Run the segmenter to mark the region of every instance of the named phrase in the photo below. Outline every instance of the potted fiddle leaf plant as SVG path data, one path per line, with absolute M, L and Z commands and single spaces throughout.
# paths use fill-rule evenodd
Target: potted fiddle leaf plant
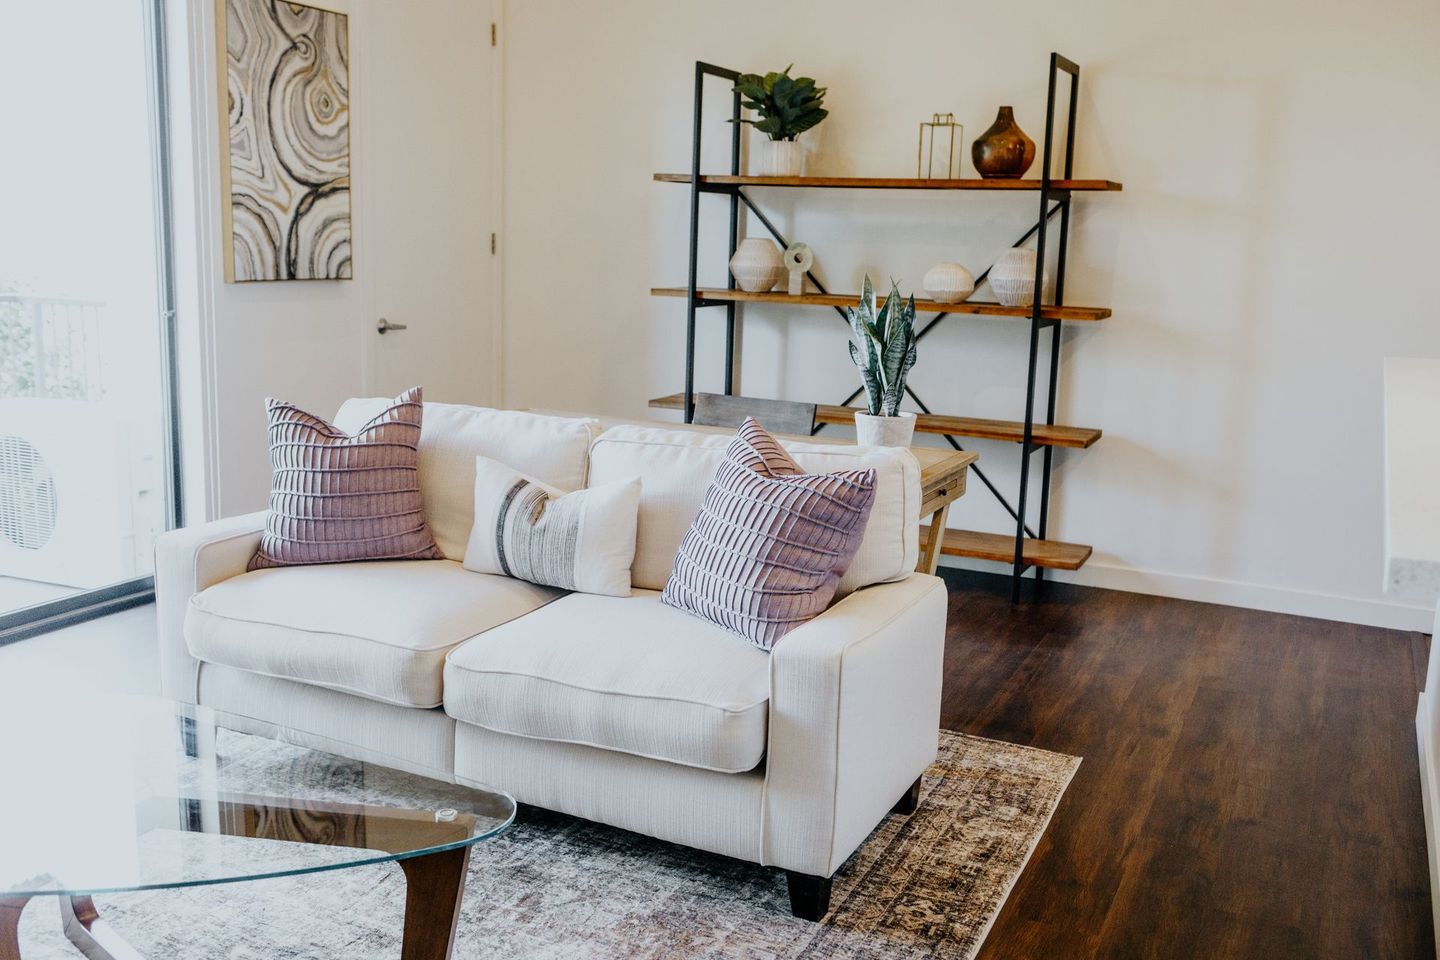
M 915 304 L 913 294 L 908 300 L 902 299 L 897 286 L 892 279 L 892 290 L 878 310 L 873 285 L 866 275 L 859 304 L 845 309 L 852 331 L 849 347 L 851 358 L 860 372 L 868 401 L 868 412 L 855 412 L 857 443 L 864 446 L 909 447 L 916 423 L 916 414 L 899 410 L 905 391 L 906 379 L 917 358 L 916 336 L 914 330 Z
M 799 135 L 820 123 L 829 113 L 822 106 L 827 89 L 817 87 L 815 79 L 804 77 L 790 77 L 791 64 L 782 72 L 771 72 L 764 75 L 743 74 L 735 82 L 734 89 L 742 98 L 742 104 L 757 116 L 739 120 L 750 125 L 769 136 L 760 153 L 761 169 L 756 176 L 800 176 L 803 163 L 803 148 L 797 139 Z

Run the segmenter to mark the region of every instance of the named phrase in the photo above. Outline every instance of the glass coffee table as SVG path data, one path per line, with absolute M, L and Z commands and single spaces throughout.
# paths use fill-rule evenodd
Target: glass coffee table
M 18 923 L 29 900 L 58 899 L 66 936 L 89 960 L 131 960 L 140 956 L 101 920 L 91 897 L 97 894 L 209 885 L 322 872 L 398 861 L 407 879 L 402 956 L 406 960 L 439 960 L 450 956 L 472 845 L 503 832 L 515 819 L 515 801 L 504 793 L 455 787 L 276 741 L 221 731 L 209 709 L 152 698 L 95 698 L 75 707 L 48 702 L 0 704 L 0 728 L 7 731 L 0 799 L 0 960 L 19 959 Z M 413 783 L 417 806 L 396 806 L 391 798 Z M 384 782 L 384 799 L 370 802 L 366 785 Z

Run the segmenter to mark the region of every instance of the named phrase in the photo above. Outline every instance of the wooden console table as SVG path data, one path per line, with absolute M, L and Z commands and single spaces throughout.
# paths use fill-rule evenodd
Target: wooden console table
M 933 575 L 937 569 L 945 539 L 946 524 L 951 503 L 964 494 L 969 467 L 979 456 L 973 452 L 924 447 L 913 447 L 912 452 L 920 462 L 922 498 L 920 512 L 922 524 L 930 517 L 930 522 L 923 529 L 918 571 Z

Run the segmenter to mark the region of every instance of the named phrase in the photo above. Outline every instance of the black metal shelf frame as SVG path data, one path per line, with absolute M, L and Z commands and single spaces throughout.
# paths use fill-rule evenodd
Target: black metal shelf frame
M 1062 180 L 1073 179 L 1073 151 L 1078 100 L 1079 65 L 1053 51 L 1050 56 L 1038 219 L 1011 247 L 1020 247 L 1035 238 L 1037 261 L 1029 336 L 1026 400 L 1019 491 L 1014 505 L 976 464 L 970 468 L 1016 523 L 1012 571 L 1012 601 L 1019 602 L 1024 572 L 1031 566 L 1023 558 L 1025 538 L 1045 539 L 1048 526 L 1054 447 L 1033 443 L 1038 369 L 1042 330 L 1049 330 L 1049 359 L 1044 424 L 1055 425 L 1062 321 L 1042 319 L 1043 289 L 1050 221 L 1059 215 L 1053 306 L 1063 305 L 1071 207 L 1071 191 L 1054 187 L 1055 129 L 1058 78 L 1062 72 L 1070 77 Z M 733 82 L 741 75 L 738 71 L 698 61 L 695 65 L 690 205 L 684 409 L 685 423 L 693 422 L 695 396 L 696 310 L 724 306 L 726 313 L 724 393 L 733 394 L 738 358 L 736 354 L 736 301 L 707 300 L 698 295 L 699 200 L 702 193 L 721 194 L 729 199 L 727 265 L 738 244 L 738 216 L 742 204 L 783 249 L 790 243 L 739 184 L 702 183 L 703 94 L 706 76 Z M 730 175 L 740 175 L 740 137 L 741 97 L 732 92 Z M 1031 454 L 1042 450 L 1038 521 L 1033 528 L 1025 519 L 1030 505 Z M 917 340 L 929 335 L 950 313 L 938 313 L 917 332 Z M 905 392 L 923 414 L 933 412 L 909 384 Z M 829 292 L 811 270 L 806 276 L 820 294 Z M 840 404 L 849 406 L 864 390 L 856 388 Z M 965 450 L 954 435 L 944 434 L 946 440 L 955 450 Z M 1036 589 L 1044 582 L 1044 568 L 1035 566 Z M 977 286 L 989 276 L 989 267 L 975 278 Z M 735 280 L 727 270 L 727 289 L 735 289 Z M 844 308 L 834 307 L 835 311 L 845 320 Z M 825 425 L 816 425 L 817 434 Z

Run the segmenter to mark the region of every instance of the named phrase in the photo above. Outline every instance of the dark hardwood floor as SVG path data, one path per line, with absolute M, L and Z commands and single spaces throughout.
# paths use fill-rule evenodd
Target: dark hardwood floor
M 1081 756 L 1085 759 L 979 955 L 979 960 L 1058 958 L 1435 958 L 1413 714 L 1426 645 L 1422 635 L 1088 588 L 1051 584 L 1042 600 L 1011 606 L 1007 578 L 945 570 L 951 589 L 942 723 L 950 729 Z

